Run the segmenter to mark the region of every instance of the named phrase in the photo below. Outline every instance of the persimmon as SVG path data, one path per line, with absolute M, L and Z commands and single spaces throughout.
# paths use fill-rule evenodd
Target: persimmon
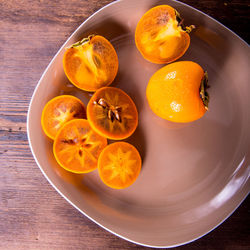
M 113 46 L 107 39 L 102 36 L 98 35 L 92 35 L 87 38 L 85 38 L 66 49 L 63 59 L 63 65 L 64 71 L 66 75 L 72 84 L 79 88 L 83 90 L 94 92 L 99 88 L 110 85 L 114 80 L 118 70 L 118 57 L 116 52 Z
M 108 186 L 112 188 L 119 189 L 125 188 L 129 186 L 134 183 L 138 176 L 141 170 L 141 158 L 139 153 L 136 148 L 132 145 L 128 143 L 124 142 L 116 142 L 107 146 L 101 153 L 98 160 L 98 170 L 101 180 Z
M 62 127 L 58 132 L 55 138 L 53 146 L 53 152 L 58 164 L 66 170 L 75 173 L 86 173 L 92 171 L 97 168 L 98 157 L 107 144 L 107 139 L 99 135 L 92 130 L 87 120 L 85 119 L 75 119 L 66 123 Z
M 208 85 L 208 77 L 200 65 L 191 61 L 179 61 L 166 65 L 153 74 L 149 81 L 146 91 L 146 96 L 150 107 L 155 114 L 164 119 L 175 122 L 180 122 L 182 123 L 194 121 L 202 117 L 208 109 L 209 96 L 207 91 Z
M 85 118 L 86 116 L 86 112 L 85 107 L 81 100 L 71 95 L 62 95 L 54 98 L 47 102 L 44 108 L 43 109 L 41 119 L 41 123 L 43 130 L 48 137 L 52 139 L 54 139 L 56 135 L 56 134 L 59 130 L 67 121 L 78 118 Z
M 96 91 L 90 100 L 87 106 L 87 117 L 89 122 L 91 126 L 96 132 L 105 137 L 116 140 L 124 139 L 130 136 L 135 130 L 138 124 L 138 114 L 136 106 L 132 100 L 125 92 L 118 88 L 112 87 L 105 87 Z
M 135 42 L 138 49 L 144 58 L 149 61 L 155 63 L 160 64 L 169 63 L 174 61 L 181 57 L 185 53 L 188 48 L 190 44 L 190 38 L 189 34 L 194 27 L 194 25 L 189 26 L 184 28 L 182 23 L 183 21 L 180 16 L 180 15 L 175 9 L 168 5 L 160 5 L 150 9 L 142 16 L 137 25 L 135 33 Z

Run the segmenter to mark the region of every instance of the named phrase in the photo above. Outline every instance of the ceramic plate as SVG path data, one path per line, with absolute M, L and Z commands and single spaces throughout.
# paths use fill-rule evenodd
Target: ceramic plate
M 78 210 L 95 222 L 109 231 L 127 240 L 143 245 L 155 247 L 170 247 L 184 244 L 200 237 L 210 231 L 228 217 L 239 205 L 249 192 L 249 170 L 250 166 L 249 127 L 250 88 L 249 81 L 249 46 L 231 31 L 210 17 L 182 3 L 173 1 L 133 0 L 121 0 L 108 5 L 97 12 L 84 22 L 72 35 L 57 53 L 43 74 L 36 88 L 31 101 L 28 116 L 28 136 L 31 149 L 35 159 L 42 172 L 55 189 Z M 87 103 L 91 94 L 77 89 L 70 84 L 63 71 L 62 62 L 64 48 L 92 33 L 103 35 L 112 42 L 118 54 L 119 60 L 119 72 L 112 86 L 120 87 L 130 95 L 137 106 L 139 114 L 139 126 L 135 133 L 127 140 L 137 147 L 142 157 L 143 163 L 141 174 L 133 185 L 123 190 L 114 190 L 105 186 L 100 180 L 97 171 L 84 175 L 79 175 L 68 173 L 58 166 L 52 154 L 52 143 L 42 132 L 40 121 L 42 110 L 47 101 L 60 94 L 73 94 Z M 185 20 L 186 25 L 194 24 L 197 28 L 191 33 L 191 44 L 187 52 L 180 60 L 191 60 L 197 62 L 208 72 L 210 100 L 209 110 L 201 120 L 185 124 L 178 124 L 165 121 L 153 114 L 149 108 L 145 96 L 145 90 L 150 76 L 162 66 L 145 61 L 135 47 L 134 33 L 137 22 L 148 9 L 159 4 L 168 4 L 176 8 Z

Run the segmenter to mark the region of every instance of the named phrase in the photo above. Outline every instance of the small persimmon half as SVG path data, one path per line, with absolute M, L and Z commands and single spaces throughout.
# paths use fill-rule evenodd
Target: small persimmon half
M 122 189 L 127 187 L 134 183 L 138 176 L 141 170 L 141 158 L 139 153 L 136 148 L 132 145 L 128 143 L 124 142 L 114 142 L 116 143 L 109 144 L 101 153 L 98 160 L 98 170 L 101 180 L 108 186 L 115 189 Z
M 85 107 L 81 100 L 71 95 L 62 95 L 54 98 L 47 102 L 44 108 L 43 109 L 41 119 L 41 123 L 43 130 L 48 137 L 52 139 L 54 139 L 56 135 L 56 134 L 63 125 L 68 121 L 74 119 L 81 118 L 85 118 L 86 116 L 86 112 Z
M 68 122 L 59 130 L 54 141 L 53 148 L 53 152 L 58 164 L 66 170 L 75 173 L 87 173 L 97 168 L 98 158 L 102 150 L 106 147 L 107 143 L 107 139 L 99 135 L 91 129 L 90 125 L 86 119 L 76 119 Z
M 182 123 L 191 122 L 201 118 L 205 114 L 208 109 L 209 96 L 207 91 L 208 85 L 208 76 L 199 64 L 191 61 L 179 61 L 166 65 L 153 74 L 149 81 L 146 91 L 146 96 L 150 107 L 155 114 L 162 118 L 170 121 Z
M 63 65 L 64 71 L 66 75 L 72 84 L 81 89 L 87 91 L 93 92 L 102 87 L 110 85 L 116 77 L 118 69 L 118 57 L 116 52 L 113 46 L 107 39 L 102 36 L 98 35 L 92 35 L 87 38 L 85 38 L 66 49 L 63 59 Z
M 184 28 L 182 24 L 182 20 L 179 13 L 175 9 L 168 5 L 161 5 L 154 7 L 147 11 L 138 22 L 135 33 L 135 42 L 138 49 L 144 58 L 152 63 L 163 64 L 172 62 L 183 56 L 190 44 L 190 38 L 189 34 L 194 27 L 194 25 L 189 26 Z
M 138 114 L 137 109 L 132 99 L 125 92 L 118 88 L 112 87 L 105 87 L 96 91 L 90 100 L 87 106 L 87 117 L 89 122 L 91 126 L 96 132 L 105 137 L 109 139 L 118 140 L 124 139 L 132 135 L 136 128 L 138 124 Z

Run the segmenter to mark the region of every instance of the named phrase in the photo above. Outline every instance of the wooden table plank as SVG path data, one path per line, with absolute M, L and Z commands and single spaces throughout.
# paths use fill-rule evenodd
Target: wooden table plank
M 29 102 L 35 87 L 44 70 L 57 51 L 69 36 L 86 18 L 105 5 L 113 1 L 110 0 L 54 1 L 44 0 L 36 1 L 26 0 L 0 0 L 0 7 L 1 11 L 0 19 L 0 137 L 0 249 L 142 249 L 144 248 L 123 240 L 111 234 L 98 226 L 77 211 L 60 196 L 46 180 L 35 163 L 29 148 L 26 131 L 26 121 Z M 249 197 L 232 216 L 218 228 L 201 239 L 178 249 L 248 249 L 250 244 L 249 233 Z M 197 1 L 189 0 L 182 1 L 201 10 L 212 16 L 233 30 L 244 39 L 249 42 L 249 6 L 245 0 L 222 1 L 210 0 Z

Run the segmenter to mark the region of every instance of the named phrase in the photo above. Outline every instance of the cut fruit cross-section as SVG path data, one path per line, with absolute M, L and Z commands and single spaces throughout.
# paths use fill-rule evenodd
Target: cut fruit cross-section
M 53 148 L 54 155 L 58 163 L 65 169 L 71 172 L 78 173 L 86 173 L 91 171 L 97 168 L 97 161 L 99 156 L 101 152 L 107 144 L 107 139 L 99 135 L 92 130 L 87 120 L 83 119 L 76 119 L 66 123 L 59 131 L 56 136 L 54 143 Z
M 104 183 L 108 186 L 112 188 L 119 189 L 125 188 L 129 186 L 134 183 L 138 176 L 140 172 L 141 168 L 141 158 L 139 153 L 135 147 L 128 143 L 124 142 L 118 142 L 108 145 L 102 152 L 98 160 L 98 170 L 101 178 Z

